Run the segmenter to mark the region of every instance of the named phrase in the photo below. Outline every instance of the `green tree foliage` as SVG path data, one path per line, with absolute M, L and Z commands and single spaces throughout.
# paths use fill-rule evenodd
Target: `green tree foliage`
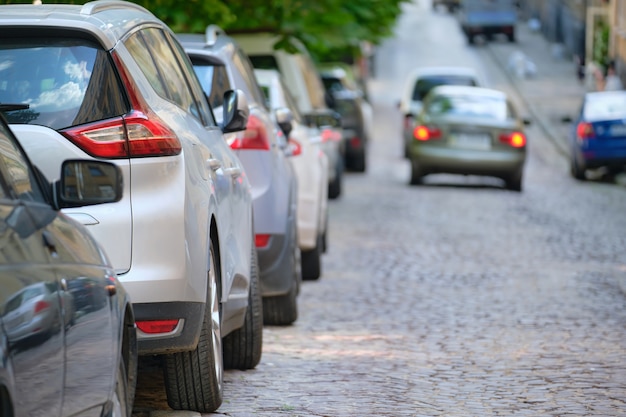
M 294 37 L 302 41 L 318 59 L 358 53 L 360 41 L 367 41 L 375 45 L 391 34 L 397 17 L 401 11 L 401 4 L 411 0 L 184 0 L 132 0 L 145 7 L 166 23 L 176 32 L 191 32 L 202 33 L 208 24 L 217 24 L 227 31 L 268 31 L 282 35 L 284 41 L 278 47 L 287 47 L 289 38 Z M 87 1 L 75 0 L 43 0 L 44 3 L 67 3 L 82 4 Z M 0 3 L 32 3 L 26 0 L 0 0 Z

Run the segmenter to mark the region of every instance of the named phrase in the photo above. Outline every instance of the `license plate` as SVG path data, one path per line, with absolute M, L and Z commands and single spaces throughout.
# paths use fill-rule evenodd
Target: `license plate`
M 610 126 L 610 132 L 611 136 L 626 136 L 626 125 L 622 124 L 614 124 Z
M 451 136 L 453 146 L 458 148 L 478 150 L 489 150 L 491 147 L 491 140 L 489 135 L 485 134 L 476 134 L 462 133 L 458 133 Z

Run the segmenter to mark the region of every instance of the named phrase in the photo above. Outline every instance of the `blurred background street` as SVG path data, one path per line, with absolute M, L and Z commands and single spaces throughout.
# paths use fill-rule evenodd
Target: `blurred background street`
M 569 173 L 567 135 L 572 126 L 562 119 L 576 117 L 585 89 L 576 76 L 576 66 L 570 58 L 556 54 L 551 42 L 520 20 L 515 44 L 502 39 L 468 45 L 455 16 L 443 8 L 433 11 L 428 0 L 405 4 L 393 36 L 376 49 L 368 88 L 373 110 L 373 136 L 368 149 L 368 172 L 345 174 L 343 195 L 330 203 L 329 244 L 320 281 L 303 283 L 300 296 L 300 316 L 291 327 L 265 327 L 263 357 L 255 370 L 225 372 L 225 401 L 214 416 L 336 416 L 614 416 L 626 414 L 626 298 L 619 286 L 626 276 L 626 196 L 623 178 L 594 173 L 590 181 L 576 181 Z M 409 162 L 403 158 L 402 117 L 397 107 L 406 77 L 415 66 L 464 65 L 478 70 L 489 86 L 506 92 L 532 124 L 527 128 L 528 152 L 522 194 L 505 190 L 501 180 L 482 177 L 439 174 L 426 177 L 422 186 L 409 187 Z M 200 414 L 168 410 L 159 369 L 144 360 L 135 402 L 135 416 L 191 416 Z M 511 55 L 520 51 L 537 67 L 534 76 L 520 77 L 508 67 Z

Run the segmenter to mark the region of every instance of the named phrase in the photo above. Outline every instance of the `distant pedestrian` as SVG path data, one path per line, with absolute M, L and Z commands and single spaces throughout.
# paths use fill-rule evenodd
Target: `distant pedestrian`
M 624 88 L 623 84 L 619 76 L 616 74 L 615 65 L 612 60 L 607 67 L 606 74 L 604 81 L 604 91 L 610 91 L 623 90 Z

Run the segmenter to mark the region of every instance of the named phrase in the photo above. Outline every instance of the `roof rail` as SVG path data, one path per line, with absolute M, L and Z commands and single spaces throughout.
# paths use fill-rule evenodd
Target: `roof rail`
M 215 44 L 217 40 L 217 38 L 221 35 L 225 36 L 226 34 L 224 30 L 220 27 L 218 25 L 213 24 L 209 25 L 208 25 L 205 31 L 205 40 L 207 45 L 211 46 Z
M 85 15 L 90 15 L 107 10 L 114 9 L 133 9 L 152 14 L 148 10 L 141 6 L 135 3 L 129 1 L 115 0 L 96 0 L 84 4 L 81 9 L 80 14 Z

